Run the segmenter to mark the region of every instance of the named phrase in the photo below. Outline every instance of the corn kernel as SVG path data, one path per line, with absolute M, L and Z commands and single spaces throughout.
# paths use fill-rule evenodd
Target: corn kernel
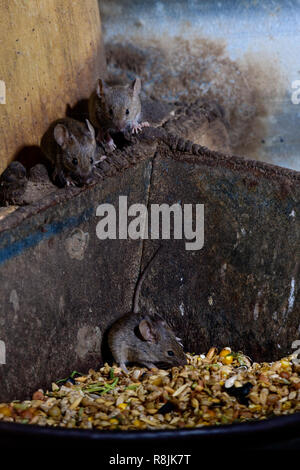
M 282 410 L 287 410 L 291 408 L 291 402 L 289 401 L 287 401 L 283 403 L 282 406 Z
M 230 354 L 228 354 L 224 357 L 222 359 L 223 364 L 230 365 L 233 361 L 233 355 L 229 353 Z
M 229 349 L 224 348 L 220 353 L 219 356 L 221 358 L 227 356 L 230 352 L 231 354 L 231 350 Z
M 0 407 L 0 414 L 1 414 L 6 417 L 10 417 L 12 415 L 12 411 L 10 407 L 5 405 Z
M 114 418 L 113 418 L 109 420 L 111 424 L 118 424 L 118 420 Z
M 133 425 L 136 427 L 141 427 L 143 423 L 139 420 L 137 419 L 133 421 Z
M 281 360 L 281 364 L 282 368 L 286 369 L 289 368 L 290 368 L 290 364 L 289 362 L 285 360 Z
M 260 406 L 262 405 L 256 404 L 251 404 L 253 403 L 249 404 L 249 409 L 251 409 L 251 411 L 260 411 L 262 407 Z
M 127 403 L 120 403 L 118 406 L 119 409 L 124 410 L 126 409 L 127 405 Z

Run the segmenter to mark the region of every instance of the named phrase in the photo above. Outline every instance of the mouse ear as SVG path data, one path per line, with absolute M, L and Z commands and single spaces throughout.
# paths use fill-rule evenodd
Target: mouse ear
M 95 131 L 92 125 L 88 119 L 86 119 L 86 124 L 89 131 L 93 139 L 94 137 L 95 139 Z
M 103 97 L 105 94 L 106 89 L 106 85 L 102 79 L 100 78 L 99 78 L 96 85 L 96 93 L 99 98 L 103 98 Z
M 69 139 L 70 137 L 68 129 L 62 124 L 57 124 L 54 129 L 54 137 L 58 145 L 59 145 L 62 147 L 64 147 Z
M 141 81 L 139 77 L 135 77 L 137 78 L 132 82 L 131 88 L 132 86 L 133 94 L 135 95 L 139 95 L 139 94 L 141 90 Z
M 145 340 L 149 342 L 156 342 L 157 338 L 157 336 L 155 330 L 155 329 L 151 323 L 147 320 L 143 319 L 139 324 L 139 329 L 140 333 L 144 339 Z

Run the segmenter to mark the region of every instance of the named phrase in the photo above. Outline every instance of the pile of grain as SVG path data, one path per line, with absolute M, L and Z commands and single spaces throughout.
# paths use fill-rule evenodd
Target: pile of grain
M 141 367 L 130 367 L 128 376 L 117 366 L 112 367 L 107 364 L 97 372 L 91 369 L 86 376 L 73 372 L 70 377 L 52 384 L 52 390 L 45 393 L 41 389 L 34 393 L 31 400 L 0 403 L 0 420 L 50 426 L 60 426 L 68 428 L 102 429 L 109 430 L 173 429 L 185 427 L 190 428 L 264 419 L 276 415 L 288 414 L 300 411 L 300 365 L 295 357 L 289 356 L 272 363 L 251 363 L 250 359 L 241 353 L 234 353 L 228 347 L 218 353 L 216 348 L 211 348 L 206 355 L 197 355 L 187 354 L 188 364 L 183 367 L 174 367 L 168 370 L 156 369 L 149 370 Z

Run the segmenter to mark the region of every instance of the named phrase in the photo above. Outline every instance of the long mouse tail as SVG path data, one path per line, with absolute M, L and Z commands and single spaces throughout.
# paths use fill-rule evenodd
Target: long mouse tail
M 162 245 L 160 245 L 146 266 L 139 279 L 136 287 L 134 296 L 133 305 L 133 313 L 138 313 L 139 311 L 139 298 L 142 285 L 145 278 L 155 258 L 159 251 L 162 247 Z

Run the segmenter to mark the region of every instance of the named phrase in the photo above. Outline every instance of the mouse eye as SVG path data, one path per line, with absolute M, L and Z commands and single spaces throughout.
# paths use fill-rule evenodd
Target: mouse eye
M 111 108 L 109 111 L 110 116 L 113 116 L 113 110 Z
M 174 356 L 174 352 L 172 350 L 168 350 L 170 351 L 167 351 L 167 354 L 170 356 Z
M 73 158 L 72 161 L 72 162 L 75 166 L 78 165 L 78 159 L 77 158 Z
M 129 113 L 129 109 L 125 109 L 127 110 L 125 112 L 127 116 Z

